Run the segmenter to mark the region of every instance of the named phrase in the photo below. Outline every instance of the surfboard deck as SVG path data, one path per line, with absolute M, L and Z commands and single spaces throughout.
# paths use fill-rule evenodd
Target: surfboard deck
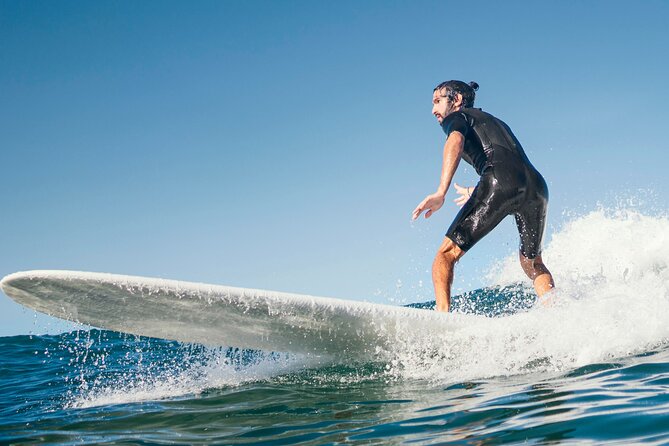
M 422 336 L 445 335 L 450 331 L 466 325 L 470 315 L 440 313 L 429 310 L 280 292 L 123 275 L 73 271 L 41 270 L 14 273 L 3 278 L 0 285 L 5 294 L 20 304 L 55 317 L 104 329 L 189 343 L 316 355 L 331 355 L 370 359 L 399 342 L 418 341 Z

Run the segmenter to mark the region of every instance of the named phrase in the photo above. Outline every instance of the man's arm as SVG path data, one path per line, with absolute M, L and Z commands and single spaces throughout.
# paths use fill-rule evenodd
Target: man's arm
M 444 202 L 444 198 L 450 186 L 451 182 L 459 164 L 464 146 L 465 137 L 458 131 L 454 131 L 449 134 L 444 146 L 442 169 L 440 182 L 436 193 L 427 196 L 416 208 L 413 212 L 412 217 L 415 221 L 423 211 L 428 210 L 425 214 L 425 218 L 429 218 L 433 213 L 440 209 Z
M 448 137 L 444 146 L 441 179 L 437 193 L 444 197 L 449 189 L 450 184 L 459 164 L 464 146 L 465 137 L 459 131 L 453 131 Z

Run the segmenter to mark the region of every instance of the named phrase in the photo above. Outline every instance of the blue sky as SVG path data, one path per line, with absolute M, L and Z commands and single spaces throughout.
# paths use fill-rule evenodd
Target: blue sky
M 151 276 L 382 302 L 431 300 L 430 269 L 434 252 L 458 208 L 449 204 L 429 220 L 410 224 L 410 212 L 423 197 L 437 188 L 444 136 L 430 112 L 432 87 L 446 79 L 476 80 L 480 85 L 476 105 L 504 119 L 515 131 L 531 159 L 548 180 L 551 196 L 548 237 L 570 212 L 583 212 L 627 196 L 651 195 L 654 208 L 668 210 L 666 119 L 668 99 L 669 3 L 663 1 L 627 2 L 424 2 L 386 1 L 38 2 L 0 1 L 0 148 L 3 168 L 0 177 L 0 275 L 28 269 L 68 269 Z M 459 291 L 483 285 L 481 277 L 491 263 L 517 249 L 517 237 L 511 218 L 463 258 L 454 284 Z M 53 329 L 52 322 L 0 296 L 0 336 Z M 473 185 L 477 177 L 462 163 L 456 181 Z

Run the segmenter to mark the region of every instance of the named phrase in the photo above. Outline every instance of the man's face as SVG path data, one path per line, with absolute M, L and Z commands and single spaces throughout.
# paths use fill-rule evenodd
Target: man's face
M 432 113 L 437 119 L 440 124 L 441 124 L 445 117 L 449 114 L 455 111 L 455 104 L 451 101 L 446 98 L 444 89 L 440 89 L 435 91 L 434 90 L 432 103 L 433 103 Z

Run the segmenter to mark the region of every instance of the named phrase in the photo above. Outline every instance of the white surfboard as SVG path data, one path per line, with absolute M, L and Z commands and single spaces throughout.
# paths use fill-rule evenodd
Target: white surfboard
M 2 279 L 0 286 L 5 294 L 22 305 L 55 317 L 96 327 L 133 334 L 206 345 L 225 346 L 271 351 L 334 356 L 369 360 L 396 344 L 417 341 L 424 336 L 444 335 L 465 325 L 469 319 L 476 316 L 440 313 L 428 310 L 304 295 L 113 274 L 69 271 L 30 271 L 11 274 Z

